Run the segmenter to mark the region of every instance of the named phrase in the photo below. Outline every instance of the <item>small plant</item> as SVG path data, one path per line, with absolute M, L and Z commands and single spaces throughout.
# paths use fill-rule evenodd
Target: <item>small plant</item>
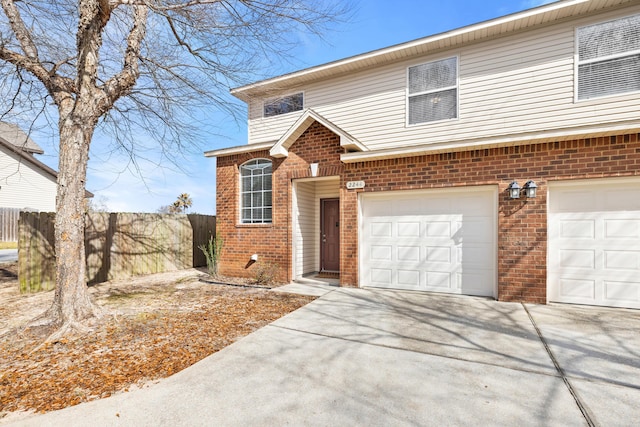
M 263 286 L 269 286 L 275 283 L 278 276 L 279 270 L 279 266 L 275 263 L 268 263 L 261 263 L 256 266 L 255 280 L 256 284 Z
M 223 239 L 220 237 L 215 237 L 211 236 L 207 244 L 198 246 L 198 247 L 204 254 L 206 259 L 208 274 L 213 277 L 216 277 L 218 273 L 218 265 L 222 250 L 223 246 Z

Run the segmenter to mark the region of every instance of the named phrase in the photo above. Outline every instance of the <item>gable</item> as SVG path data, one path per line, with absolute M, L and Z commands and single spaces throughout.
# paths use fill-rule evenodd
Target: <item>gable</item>
M 31 153 L 43 154 L 44 152 L 41 147 L 16 125 L 4 122 L 0 122 L 0 139 L 9 144 L 10 144 L 19 149 L 26 152 Z
M 339 144 L 346 152 L 367 151 L 367 148 L 346 132 L 323 117 L 311 109 L 307 109 L 274 145 L 270 150 L 270 155 L 275 158 L 282 158 L 288 156 L 288 151 L 292 144 L 314 123 L 318 123 L 328 129 L 339 137 Z
M 290 147 L 288 151 L 289 155 L 284 161 L 285 164 L 298 165 L 300 163 L 306 172 L 307 164 L 318 163 L 324 168 L 328 166 L 337 166 L 341 165 L 340 155 L 345 152 L 340 143 L 340 137 L 330 129 L 318 122 L 314 122 L 302 133 Z
M 46 211 L 55 211 L 55 204 L 57 187 L 56 176 L 28 161 L 24 158 L 0 145 L 0 193 L 1 207 Z M 30 157 L 32 155 L 24 154 Z
M 7 158 L 5 161 L 7 166 L 11 166 L 15 169 L 21 164 L 28 164 L 30 168 L 34 168 L 44 175 L 55 182 L 57 179 L 57 173 L 56 171 L 40 161 L 31 154 L 35 151 L 30 152 L 22 149 L 22 148 L 7 142 L 4 139 L 0 138 L 0 150 Z M 14 159 L 11 162 L 8 158 Z

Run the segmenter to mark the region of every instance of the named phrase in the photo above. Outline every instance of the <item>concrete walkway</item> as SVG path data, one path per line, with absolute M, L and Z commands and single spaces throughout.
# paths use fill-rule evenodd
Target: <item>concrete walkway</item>
M 640 311 L 562 306 L 541 306 L 504 303 L 478 298 L 406 292 L 338 288 L 189 368 L 148 388 L 22 420 L 16 426 L 275 426 L 288 425 L 323 426 L 427 426 L 454 425 L 539 426 L 634 426 L 640 423 Z

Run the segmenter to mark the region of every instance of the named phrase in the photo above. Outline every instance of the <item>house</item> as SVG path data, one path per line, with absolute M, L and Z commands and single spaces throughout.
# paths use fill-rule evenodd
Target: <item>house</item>
M 282 280 L 295 280 L 320 271 L 339 273 L 341 286 L 373 287 L 486 296 L 500 300 L 540 303 L 557 302 L 640 308 L 640 2 L 627 0 L 563 0 L 526 11 L 250 84 L 231 91 L 248 105 L 248 145 L 209 151 L 204 155 L 217 158 L 217 231 L 225 243 L 220 272 L 230 275 L 251 275 L 250 256 L 279 265 Z
M 24 210 L 54 212 L 56 208 L 57 172 L 37 159 L 33 154 L 43 154 L 44 152 L 35 142 L 16 125 L 0 122 L 0 208 L 11 208 Z

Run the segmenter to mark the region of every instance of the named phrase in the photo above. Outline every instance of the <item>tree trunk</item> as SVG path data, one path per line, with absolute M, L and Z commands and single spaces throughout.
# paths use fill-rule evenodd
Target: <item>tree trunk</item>
M 58 184 L 56 206 L 55 236 L 56 258 L 56 279 L 57 283 L 53 305 L 48 312 L 49 319 L 60 325 L 62 330 L 68 327 L 83 328 L 79 323 L 100 313 L 91 300 L 87 289 L 84 235 L 85 227 L 85 193 L 86 172 L 90 142 L 93 134 L 95 121 L 72 113 L 60 118 L 60 143 Z

